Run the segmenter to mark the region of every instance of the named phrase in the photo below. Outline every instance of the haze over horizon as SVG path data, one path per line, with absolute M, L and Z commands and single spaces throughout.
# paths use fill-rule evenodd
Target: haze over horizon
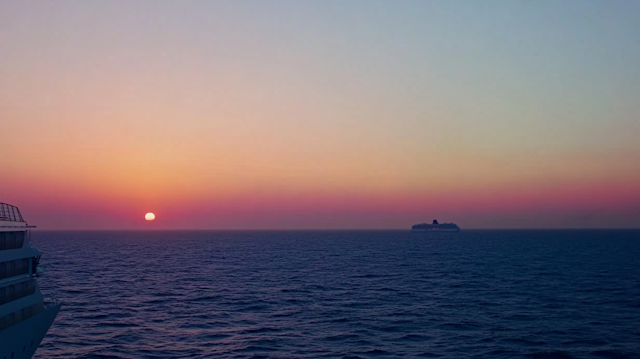
M 0 201 L 18 206 L 28 222 L 45 229 L 406 229 L 418 222 L 454 222 L 465 228 L 640 228 L 640 41 L 640 2 L 624 1 L 542 2 L 508 1 L 376 1 L 360 2 L 275 0 L 263 2 L 212 1 L 62 2 L 0 1 L 0 126 L 2 136 Z M 153 223 L 143 220 L 146 212 L 157 214 Z

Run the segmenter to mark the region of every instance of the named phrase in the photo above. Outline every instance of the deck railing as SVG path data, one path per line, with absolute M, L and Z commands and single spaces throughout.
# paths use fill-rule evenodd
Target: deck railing
M 24 222 L 23 218 L 20 213 L 20 212 L 17 207 L 4 203 L 0 203 L 0 221 L 5 220 L 3 221 L 7 221 Z

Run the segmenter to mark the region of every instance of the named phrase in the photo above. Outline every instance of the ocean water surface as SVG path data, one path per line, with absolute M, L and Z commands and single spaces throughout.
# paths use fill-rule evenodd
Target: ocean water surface
M 38 279 L 45 296 L 63 301 L 62 309 L 34 358 L 530 358 L 640 358 L 640 231 L 625 230 L 467 231 L 450 234 L 414 234 L 404 231 L 228 231 L 155 231 L 50 232 L 33 230 L 32 242 L 44 252 L 41 263 L 48 271 Z

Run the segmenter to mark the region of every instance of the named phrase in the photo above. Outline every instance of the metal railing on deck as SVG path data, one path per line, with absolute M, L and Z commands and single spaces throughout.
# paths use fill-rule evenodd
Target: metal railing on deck
M 23 218 L 20 213 L 20 212 L 17 207 L 4 203 L 0 203 L 0 221 L 5 220 L 3 221 L 7 221 L 24 222 Z

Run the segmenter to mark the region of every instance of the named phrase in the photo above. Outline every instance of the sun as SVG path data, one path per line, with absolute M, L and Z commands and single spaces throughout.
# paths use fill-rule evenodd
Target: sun
M 153 221 L 155 218 L 155 214 L 150 212 L 145 215 L 145 219 L 148 221 Z

